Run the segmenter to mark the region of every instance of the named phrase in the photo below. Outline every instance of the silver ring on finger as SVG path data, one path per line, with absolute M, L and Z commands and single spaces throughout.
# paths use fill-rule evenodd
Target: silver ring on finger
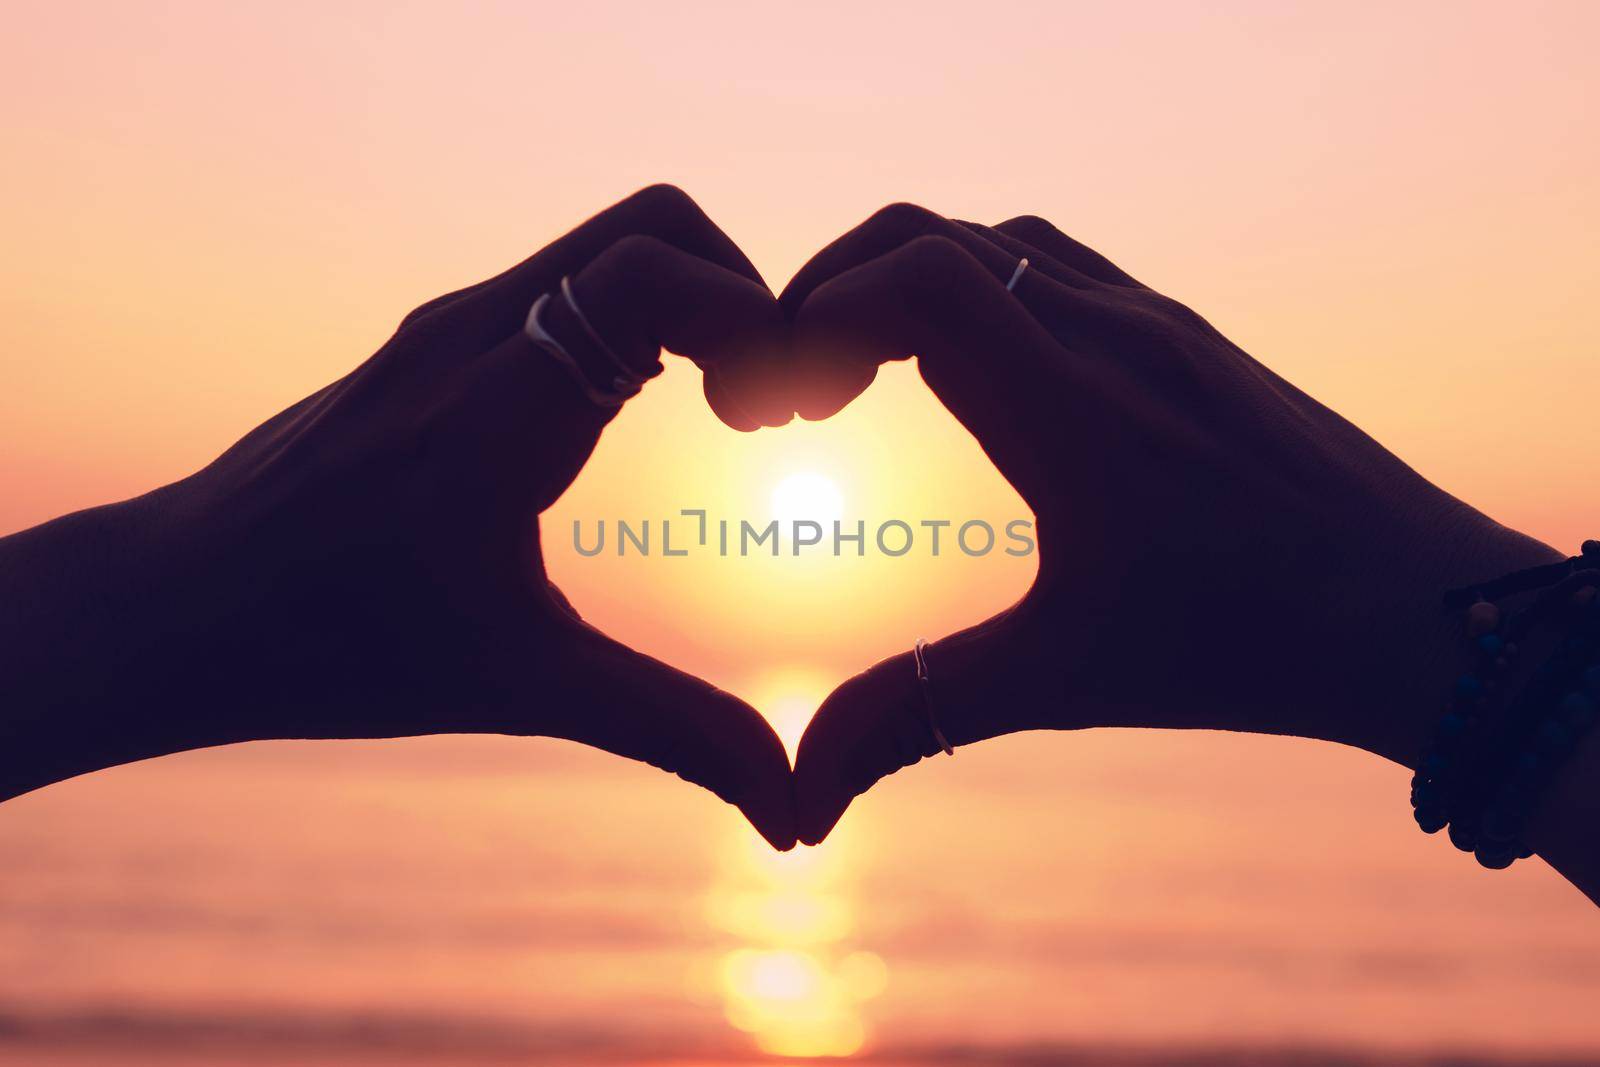
M 940 726 L 937 718 L 925 652 L 928 642 L 920 637 L 915 643 L 913 653 L 917 679 L 922 698 L 923 717 L 926 726 L 940 749 L 948 756 L 954 756 L 954 748 L 947 739 Z
M 582 329 L 589 347 L 596 349 L 611 365 L 612 371 L 609 386 L 597 384 L 570 349 L 551 333 L 544 321 L 544 314 L 552 298 L 552 293 L 544 293 L 533 303 L 525 320 L 523 333 L 534 345 L 553 359 L 570 375 L 588 400 L 600 408 L 615 409 L 639 393 L 646 378 L 627 365 L 599 335 L 577 304 L 568 277 L 562 277 L 558 291 L 560 297 Z
M 1013 292 L 1018 282 L 1030 265 L 1027 257 L 1022 257 L 1019 260 L 1009 280 L 1005 285 L 1006 291 Z

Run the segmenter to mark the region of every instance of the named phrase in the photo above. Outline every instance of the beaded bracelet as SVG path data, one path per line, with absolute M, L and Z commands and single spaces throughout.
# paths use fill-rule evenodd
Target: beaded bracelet
M 1473 852 L 1481 865 L 1497 870 L 1533 854 L 1523 841 L 1522 828 L 1551 780 L 1595 721 L 1600 707 L 1600 541 L 1586 541 L 1579 556 L 1446 593 L 1446 609 L 1462 612 L 1472 660 L 1469 668 L 1455 680 L 1447 707 L 1412 779 L 1411 801 L 1418 826 L 1429 835 L 1447 827 L 1451 841 L 1460 850 Z M 1520 655 L 1521 642 L 1539 626 L 1553 622 L 1566 624 L 1566 637 L 1556 652 L 1536 668 L 1509 705 L 1503 702 L 1503 679 Z M 1512 615 L 1493 601 L 1540 589 L 1532 605 Z

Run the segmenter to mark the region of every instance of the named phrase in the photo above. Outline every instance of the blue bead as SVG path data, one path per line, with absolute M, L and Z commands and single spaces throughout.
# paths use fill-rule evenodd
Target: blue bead
M 1475 857 L 1480 864 L 1486 868 L 1498 870 L 1508 868 L 1516 859 L 1516 850 L 1512 848 L 1486 847 L 1475 849 Z
M 1483 691 L 1483 685 L 1476 677 L 1470 674 L 1462 674 L 1455 682 L 1455 692 L 1458 697 L 1467 700 L 1472 700 L 1482 695 Z
M 1505 643 L 1499 635 L 1491 633 L 1480 636 L 1476 643 L 1481 653 L 1490 658 L 1498 657 L 1504 651 Z
M 1454 738 L 1459 736 L 1465 729 L 1467 721 L 1465 717 L 1452 711 L 1441 718 L 1438 728 L 1439 736 L 1443 738 Z
M 1448 767 L 1450 762 L 1447 757 L 1440 753 L 1431 753 L 1422 760 L 1421 769 L 1431 778 L 1436 777 L 1445 771 Z
M 1446 819 L 1438 810 L 1430 808 L 1419 808 L 1413 815 L 1423 833 L 1433 834 L 1444 828 L 1447 823 Z

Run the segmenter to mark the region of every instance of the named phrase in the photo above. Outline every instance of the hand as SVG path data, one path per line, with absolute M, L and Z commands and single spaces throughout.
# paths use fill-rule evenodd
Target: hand
M 951 221 L 911 205 L 889 207 L 819 253 L 781 294 L 810 383 L 794 404 L 805 418 L 824 418 L 866 387 L 880 361 L 917 355 L 921 375 L 1036 513 L 1041 567 L 1030 593 L 1005 613 L 929 646 L 927 657 L 938 720 L 955 745 L 1021 730 L 1121 726 L 1203 727 L 1301 735 L 1350 743 L 1404 763 L 1420 750 L 1449 677 L 1455 647 L 1437 603 L 1442 590 L 1560 555 L 1495 523 L 1433 486 L 1356 428 L 1256 362 L 1187 308 L 1147 287 L 1040 218 L 1022 217 L 991 227 Z M 843 683 L 821 707 L 800 744 L 795 772 L 800 838 L 820 842 L 853 799 L 883 776 L 934 752 L 909 652 Z M 1031 262 L 1012 293 L 1004 287 L 1022 256 Z
M 776 848 L 794 845 L 791 780 L 784 747 L 758 713 L 733 697 L 616 642 L 585 623 L 544 574 L 537 517 L 575 478 L 614 412 L 591 404 L 564 370 L 521 333 L 530 303 L 569 274 L 580 305 L 611 348 L 642 373 L 657 369 L 661 346 L 691 356 L 706 370 L 706 398 L 727 421 L 744 429 L 787 421 L 792 412 L 767 410 L 754 387 L 786 329 L 780 309 L 747 258 L 681 191 L 654 186 L 614 206 L 503 275 L 426 304 L 407 317 L 392 340 L 354 372 L 271 419 L 198 474 L 137 501 L 75 516 L 6 540 L 0 576 L 24 584 L 29 574 L 74 571 L 108 553 L 129 560 L 83 604 L 55 589 L 41 598 L 66 613 L 58 627 L 18 611 L 0 686 L 22 721 L 0 725 L 26 769 L 7 772 L 6 795 L 81 771 L 178 749 L 261 738 L 360 738 L 458 732 L 488 732 L 569 738 L 676 772 L 738 806 Z M 76 648 L 73 670 L 42 669 L 56 648 Z M 128 572 L 143 575 L 136 590 L 117 585 Z

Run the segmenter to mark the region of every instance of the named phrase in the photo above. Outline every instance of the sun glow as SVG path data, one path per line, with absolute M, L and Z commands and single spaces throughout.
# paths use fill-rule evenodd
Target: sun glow
M 880 956 L 848 945 L 855 934 L 855 903 L 848 884 L 853 867 L 850 828 L 845 827 L 829 839 L 828 848 L 776 853 L 745 832 L 729 843 L 723 876 L 705 902 L 710 923 L 733 937 L 737 943 L 708 968 L 706 993 L 720 1002 L 729 1024 L 750 1034 L 757 1047 L 768 1054 L 790 1057 L 841 1057 L 861 1051 L 870 1035 L 862 1007 L 883 992 L 889 972 Z
M 830 967 L 813 953 L 789 949 L 764 950 L 738 949 L 724 958 L 720 976 L 726 1000 L 725 1013 L 731 1024 L 754 1035 L 759 1048 L 771 1054 L 794 1057 L 847 1056 L 860 1050 L 868 1036 L 859 1008 L 861 1002 L 880 994 L 887 974 L 883 963 L 875 954 L 854 952 Z
M 795 757 L 800 739 L 819 705 L 837 682 L 819 669 L 794 666 L 774 670 L 764 676 L 754 688 L 745 694 L 753 705 L 763 714 L 784 743 L 791 760 Z
M 786 526 L 797 520 L 810 520 L 822 524 L 825 529 L 831 529 L 831 523 L 843 517 L 844 504 L 843 496 L 835 482 L 825 475 L 812 471 L 802 471 L 790 475 L 778 483 L 771 493 L 771 509 L 773 517 Z

